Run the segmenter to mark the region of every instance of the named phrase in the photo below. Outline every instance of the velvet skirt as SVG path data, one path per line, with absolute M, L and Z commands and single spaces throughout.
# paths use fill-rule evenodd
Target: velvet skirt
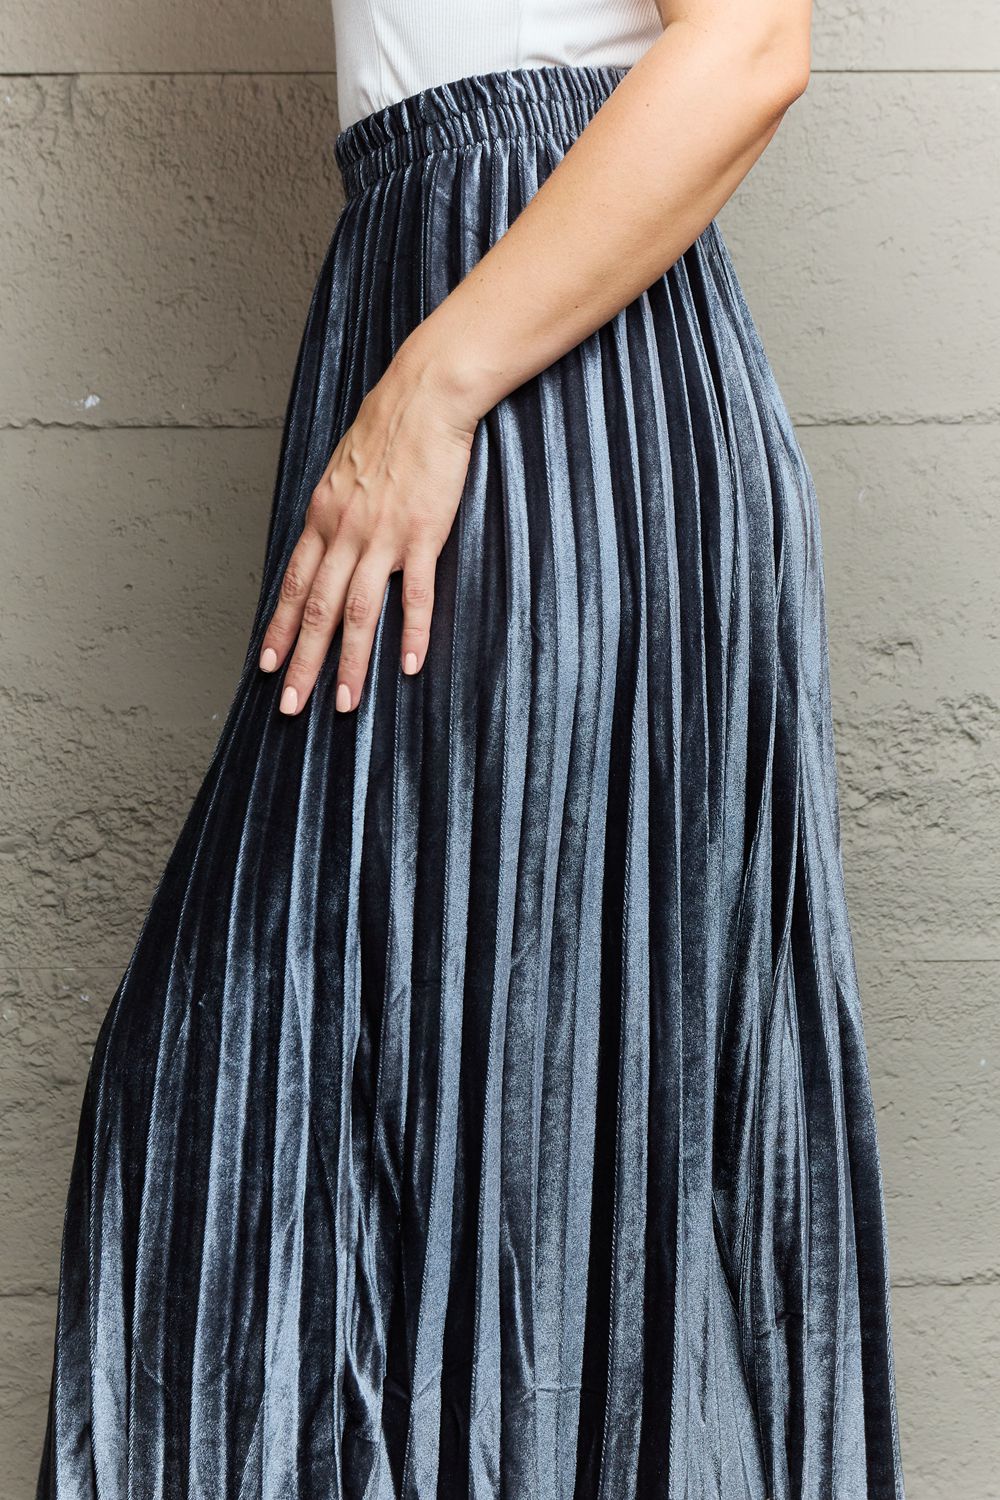
M 86 1087 L 65 1217 L 50 1407 L 39 1500 L 901 1500 L 883 1201 L 876 1131 L 842 872 L 815 488 L 715 222 L 660 280 L 584 342 L 498 403 L 479 423 L 457 521 L 440 558 L 429 657 L 417 678 L 400 675 L 400 575 L 386 589 L 369 679 L 355 713 L 334 712 L 336 646 L 301 717 L 277 713 L 282 678 L 259 673 L 256 654 L 310 495 L 340 437 L 401 341 L 500 235 L 623 75 L 620 69 L 556 66 L 489 73 L 430 88 L 342 130 L 334 142 L 347 193 L 309 308 L 289 398 L 256 619 L 224 729 L 100 1031 Z

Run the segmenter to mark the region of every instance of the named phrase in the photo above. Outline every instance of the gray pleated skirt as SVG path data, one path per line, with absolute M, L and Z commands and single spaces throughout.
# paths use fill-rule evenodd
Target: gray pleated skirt
M 280 679 L 257 672 L 256 653 L 310 495 L 336 443 L 400 342 L 499 236 L 622 76 L 618 69 L 552 67 L 499 72 L 434 87 L 350 126 L 335 142 L 348 196 L 315 288 L 291 391 L 256 621 L 228 720 L 100 1032 L 87 1085 L 66 1214 L 50 1417 L 39 1486 L 41 1500 L 872 1500 L 901 1500 L 878 1147 L 842 876 L 816 497 L 808 470 L 715 223 L 647 292 L 579 346 L 503 400 L 480 422 L 458 519 L 440 560 L 430 655 L 418 678 L 400 676 L 400 577 L 387 588 L 370 679 L 355 714 L 334 713 L 335 650 L 302 717 L 279 716 Z

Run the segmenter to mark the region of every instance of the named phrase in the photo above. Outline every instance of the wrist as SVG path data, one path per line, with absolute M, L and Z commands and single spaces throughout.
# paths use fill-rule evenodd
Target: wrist
M 459 426 L 473 429 L 481 418 L 505 393 L 500 370 L 490 368 L 487 361 L 475 358 L 470 339 L 445 338 L 429 317 L 416 327 L 399 347 L 389 369 L 411 389 L 424 390 L 439 407 Z

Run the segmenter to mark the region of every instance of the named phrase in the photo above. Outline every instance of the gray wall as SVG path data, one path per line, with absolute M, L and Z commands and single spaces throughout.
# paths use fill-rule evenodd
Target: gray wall
M 242 659 L 261 557 L 284 402 L 311 284 L 341 200 L 331 155 L 335 86 L 326 0 L 156 0 L 4 0 L 0 24 L 0 536 L 2 542 L 0 987 L 0 1470 L 4 1500 L 29 1500 L 43 1430 L 62 1206 L 89 1048 L 126 960 L 156 877 L 208 759 Z M 1000 826 L 1000 666 L 998 662 L 998 370 L 1000 27 L 990 0 L 824 0 L 816 21 L 813 82 L 721 220 L 816 478 L 823 510 L 845 844 L 889 1199 L 897 1357 L 910 1500 L 1000 1497 L 996 1406 L 1000 1321 L 997 1102 L 1000 948 L 995 848 Z

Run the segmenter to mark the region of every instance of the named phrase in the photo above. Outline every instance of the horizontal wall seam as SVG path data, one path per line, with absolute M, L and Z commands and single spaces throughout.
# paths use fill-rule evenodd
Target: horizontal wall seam
M 251 423 L 127 423 L 94 423 L 31 419 L 21 422 L 0 422 L 0 434 L 23 432 L 64 432 L 106 434 L 117 432 L 272 432 L 281 430 L 282 422 L 280 416 L 269 420 Z M 797 431 L 863 428 L 884 428 L 890 430 L 932 428 L 936 429 L 991 428 L 1000 426 L 1000 413 L 985 413 L 971 416 L 939 417 L 934 416 L 906 419 L 875 416 L 841 417 L 818 420 L 792 420 Z
M 189 78 L 234 77 L 243 78 L 295 77 L 336 78 L 335 69 L 187 69 L 179 68 L 157 69 L 106 69 L 92 69 L 43 71 L 27 69 L 6 69 L 0 72 L 0 79 L 125 78 L 151 78 L 166 77 Z M 900 67 L 890 68 L 813 66 L 811 76 L 1000 76 L 1000 64 L 990 67 Z
M 962 1290 L 972 1288 L 990 1288 L 1000 1285 L 1000 1272 L 992 1271 L 955 1279 L 931 1278 L 893 1278 L 890 1284 L 894 1293 L 914 1289 Z M 22 1288 L 0 1289 L 0 1302 L 7 1300 L 39 1298 L 50 1299 L 56 1296 L 56 1286 L 30 1286 Z

